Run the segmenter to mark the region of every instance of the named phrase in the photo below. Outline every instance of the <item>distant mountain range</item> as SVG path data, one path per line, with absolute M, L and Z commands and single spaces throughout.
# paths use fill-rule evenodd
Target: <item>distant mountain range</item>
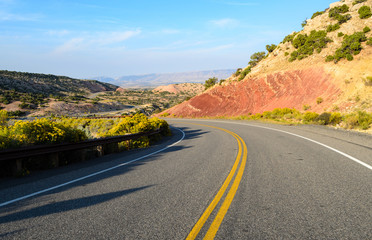
M 205 82 L 208 78 L 215 77 L 219 79 L 224 79 L 229 77 L 237 70 L 233 69 L 225 69 L 223 70 L 217 70 L 201 71 L 189 72 L 173 73 L 153 74 L 137 75 L 133 75 L 123 76 L 115 79 L 108 77 L 97 77 L 91 78 L 96 80 L 109 83 L 126 88 L 148 88 L 155 87 L 163 85 L 175 84 L 180 83 L 201 83 Z

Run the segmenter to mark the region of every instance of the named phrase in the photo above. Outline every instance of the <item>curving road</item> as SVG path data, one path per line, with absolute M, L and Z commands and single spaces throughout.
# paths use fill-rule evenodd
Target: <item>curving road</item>
M 284 126 L 240 121 L 184 120 L 167 120 L 174 128 L 172 137 L 150 148 L 106 156 L 100 159 L 49 171 L 27 178 L 0 182 L 0 239 L 200 239 L 207 238 L 224 239 L 372 239 L 372 136 L 311 126 Z

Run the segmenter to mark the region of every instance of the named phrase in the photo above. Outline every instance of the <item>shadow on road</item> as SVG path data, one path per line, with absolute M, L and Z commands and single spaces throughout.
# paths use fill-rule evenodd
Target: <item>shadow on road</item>
M 83 162 L 74 166 L 67 166 L 62 169 L 53 169 L 46 171 L 39 176 L 33 176 L 28 178 L 11 180 L 6 183 L 3 182 L 0 188 L 0 196 L 1 202 L 10 201 L 9 196 L 22 196 L 45 189 L 94 173 L 117 166 L 124 163 L 150 154 L 160 150 L 180 139 L 182 135 L 180 131 L 173 130 L 174 135 L 154 145 L 149 148 L 133 150 L 109 155 L 90 161 Z M 54 213 L 63 211 L 67 211 L 96 204 L 140 190 L 147 188 L 147 186 L 142 188 L 127 190 L 106 194 L 80 199 L 58 202 L 49 204 L 29 210 L 22 211 L 14 213 L 16 211 L 33 203 L 32 198 L 23 200 L 4 207 L 0 208 L 0 223 L 15 221 Z M 170 147 L 159 153 L 149 156 L 127 165 L 121 166 L 116 168 L 68 185 L 49 191 L 37 196 L 44 196 L 37 201 L 49 202 L 50 198 L 49 195 L 65 191 L 77 187 L 122 175 L 134 170 L 147 163 L 155 161 L 161 158 L 167 153 L 180 151 L 191 147 L 181 143 Z M 180 128 L 185 134 L 185 140 L 197 138 L 206 133 L 208 131 L 197 130 L 184 127 Z M 34 188 L 33 183 L 37 183 L 40 187 Z M 4 187 L 4 184 L 8 185 Z
M 3 216 L 0 217 L 0 224 L 16 221 L 48 215 L 63 212 L 89 207 L 98 204 L 117 198 L 130 194 L 137 191 L 143 190 L 153 186 L 146 186 L 144 187 L 136 188 L 120 191 L 102 194 L 93 196 L 85 197 L 63 201 L 56 202 L 52 202 L 45 205 L 22 211 Z

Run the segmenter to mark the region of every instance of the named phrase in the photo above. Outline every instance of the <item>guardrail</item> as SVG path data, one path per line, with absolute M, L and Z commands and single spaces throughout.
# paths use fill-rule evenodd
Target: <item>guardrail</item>
M 111 147 L 111 152 L 115 152 L 118 148 L 117 143 L 130 140 L 134 140 L 145 136 L 149 136 L 160 133 L 162 131 L 159 129 L 151 132 L 131 134 L 111 137 L 95 139 L 88 140 L 80 142 L 72 143 L 67 143 L 44 145 L 40 145 L 21 148 L 15 149 L 9 149 L 0 151 L 0 161 L 11 161 L 15 160 L 15 166 L 13 166 L 13 172 L 17 172 L 22 171 L 23 167 L 22 164 L 22 160 L 37 156 L 45 155 L 49 155 L 49 158 L 53 166 L 59 166 L 59 153 L 68 151 L 72 151 L 91 148 L 95 146 L 99 156 L 104 155 L 106 146 L 116 144 L 116 146 Z

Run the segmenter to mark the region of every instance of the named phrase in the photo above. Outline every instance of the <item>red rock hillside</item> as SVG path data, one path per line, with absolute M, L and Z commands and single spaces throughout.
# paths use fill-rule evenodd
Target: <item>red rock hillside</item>
M 284 107 L 293 108 L 300 110 L 306 109 L 320 113 L 324 111 L 331 111 L 335 110 L 344 112 L 360 110 L 372 111 L 372 43 L 372 30 L 372 17 L 361 19 L 357 11 L 363 6 L 372 6 L 372 0 L 368 0 L 364 2 L 355 4 L 353 0 L 346 0 L 334 3 L 320 15 L 308 20 L 303 30 L 297 34 L 309 35 L 313 30 L 325 32 L 330 40 L 324 48 L 300 60 L 288 61 L 292 53 L 297 50 L 290 41 L 283 41 L 251 70 L 243 79 L 239 78 L 239 74 L 234 74 L 221 85 L 218 84 L 190 100 L 165 111 L 166 112 L 177 117 L 234 116 L 258 113 Z M 366 41 L 361 41 L 361 52 L 353 55 L 353 60 L 325 61 L 326 57 L 330 55 L 335 55 L 336 50 L 343 47 L 344 35 L 352 35 L 356 33 L 365 34 Z M 350 9 L 344 14 L 349 14 L 350 19 L 336 30 L 326 31 L 329 26 L 338 22 L 328 16 L 330 9 L 344 5 L 345 3 Z
M 339 88 L 332 84 L 331 76 L 327 74 L 320 68 L 312 68 L 310 69 L 293 71 L 282 73 L 276 73 L 257 79 L 253 79 L 246 81 L 215 88 L 207 92 L 177 106 L 167 111 L 168 112 L 177 116 L 197 117 L 210 116 L 235 116 L 250 113 L 257 113 L 282 107 L 289 107 L 298 109 L 302 109 L 304 101 L 315 106 L 312 110 L 322 110 L 332 103 L 340 92 Z M 316 99 L 320 97 L 324 100 L 322 104 L 317 104 Z

